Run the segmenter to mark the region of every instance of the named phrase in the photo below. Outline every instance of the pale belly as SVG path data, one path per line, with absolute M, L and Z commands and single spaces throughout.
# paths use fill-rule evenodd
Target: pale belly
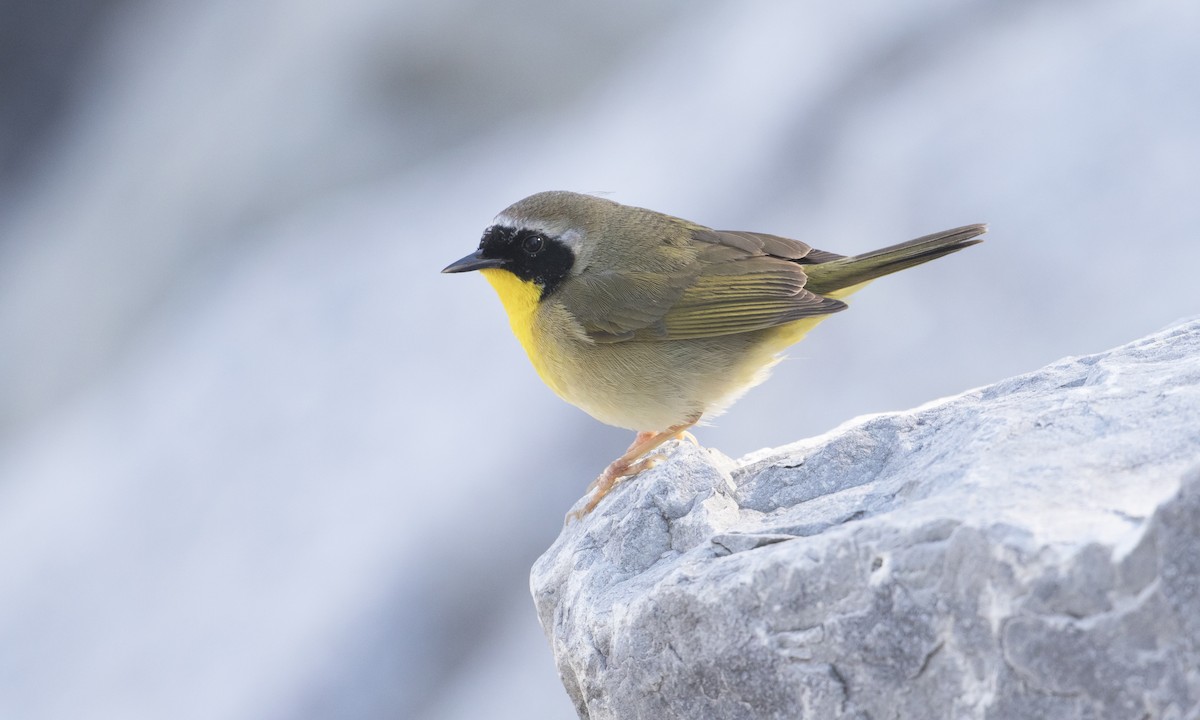
M 750 388 L 765 380 L 781 351 L 798 340 L 823 318 L 808 319 L 768 330 L 701 339 L 646 342 L 592 343 L 579 333 L 547 332 L 547 326 L 561 328 L 563 317 L 557 322 L 535 322 L 535 341 L 540 350 L 534 363 L 545 382 L 561 397 L 606 424 L 638 431 L 658 431 L 719 414 Z

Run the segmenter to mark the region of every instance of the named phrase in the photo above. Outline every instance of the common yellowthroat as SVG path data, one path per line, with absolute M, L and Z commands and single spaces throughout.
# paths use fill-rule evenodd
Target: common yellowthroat
M 980 242 L 986 226 L 979 223 L 941 232 L 850 258 L 775 235 L 737 231 L 719 231 L 679 218 L 593 196 L 568 192 L 542 192 L 521 200 L 501 212 L 484 232 L 477 250 L 443 269 L 446 274 L 479 270 L 497 291 L 513 330 L 542 380 L 558 395 L 604 423 L 636 431 L 635 441 L 588 488 L 595 493 L 580 514 L 589 513 L 621 478 L 635 475 L 656 462 L 648 454 L 667 440 L 683 436 L 696 422 L 720 413 L 750 388 L 764 380 L 782 352 L 831 314 L 846 309 L 845 298 L 878 277 L 930 261 Z

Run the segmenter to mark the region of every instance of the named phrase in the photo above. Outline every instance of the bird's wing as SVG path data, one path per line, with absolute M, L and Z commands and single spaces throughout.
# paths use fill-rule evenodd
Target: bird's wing
M 697 229 L 693 234 L 692 251 L 677 266 L 657 271 L 610 271 L 606 273 L 583 273 L 575 279 L 572 296 L 589 299 L 586 304 L 567 298 L 568 308 L 595 342 L 656 341 L 712 337 L 765 329 L 807 317 L 829 314 L 847 307 L 842 302 L 814 294 L 803 287 L 808 280 L 802 264 L 816 252 L 804 243 L 770 235 Z

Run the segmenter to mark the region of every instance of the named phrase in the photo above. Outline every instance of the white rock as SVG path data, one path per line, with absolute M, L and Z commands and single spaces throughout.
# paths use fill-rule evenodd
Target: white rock
M 532 590 L 564 684 L 583 718 L 1195 718 L 1200 710 L 1200 377 L 1200 320 L 1193 320 L 1106 353 L 1064 360 L 1043 369 L 909 411 L 857 419 L 823 436 L 734 463 L 683 443 L 673 448 L 671 461 L 621 486 L 585 521 L 569 524 L 532 570 Z

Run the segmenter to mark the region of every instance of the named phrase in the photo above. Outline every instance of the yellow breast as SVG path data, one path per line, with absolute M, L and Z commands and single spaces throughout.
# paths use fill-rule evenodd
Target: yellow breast
M 499 269 L 485 269 L 480 271 L 496 291 L 504 307 L 513 332 L 526 352 L 537 373 L 544 383 L 558 394 L 562 395 L 559 385 L 554 378 L 544 351 L 540 346 L 535 325 L 536 315 L 541 297 L 541 288 L 535 283 L 523 280 L 507 270 Z

